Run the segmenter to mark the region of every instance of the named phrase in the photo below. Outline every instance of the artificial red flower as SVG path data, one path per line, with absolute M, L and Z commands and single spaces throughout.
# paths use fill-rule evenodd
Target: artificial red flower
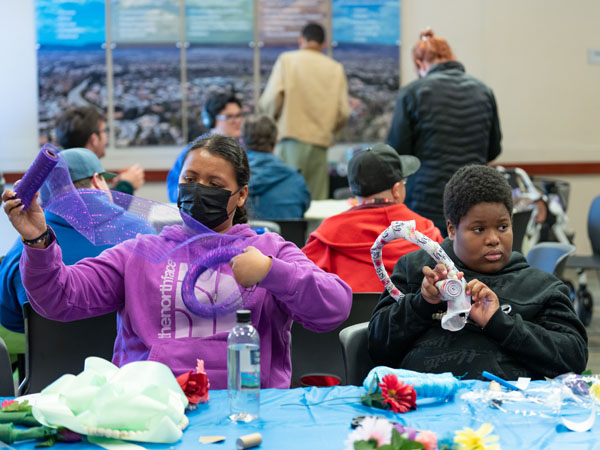
M 389 405 L 393 412 L 398 413 L 398 412 L 403 413 L 416 408 L 416 392 L 414 389 L 413 385 L 407 385 L 397 379 L 396 375 L 392 374 L 389 374 L 383 377 L 382 381 L 379 385 L 384 399 L 383 403 Z
M 207 375 L 204 370 L 204 364 L 202 360 L 198 360 L 198 365 L 195 371 L 192 370 L 177 377 L 177 380 L 188 400 L 190 404 L 207 403 L 209 399 L 208 389 L 210 385 Z
M 13 399 L 9 399 L 11 400 L 6 400 L 2 401 L 1 407 L 2 409 L 10 405 L 16 401 Z

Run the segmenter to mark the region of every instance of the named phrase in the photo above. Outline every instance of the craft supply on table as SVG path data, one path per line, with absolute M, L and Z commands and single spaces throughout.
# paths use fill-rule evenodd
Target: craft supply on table
M 198 441 L 202 444 L 211 444 L 223 442 L 226 440 L 226 436 L 200 436 Z
M 259 433 L 253 433 L 251 434 L 245 435 L 238 438 L 236 442 L 236 449 L 240 450 L 252 448 L 259 446 L 262 442 L 262 435 Z
M 502 386 L 512 390 L 520 390 L 518 387 L 497 376 L 486 371 L 482 371 L 482 376 L 488 379 L 496 382 Z

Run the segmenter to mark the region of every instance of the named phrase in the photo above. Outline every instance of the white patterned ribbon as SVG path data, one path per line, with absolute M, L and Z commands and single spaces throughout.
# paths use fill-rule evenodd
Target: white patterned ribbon
M 435 261 L 444 265 L 448 272 L 446 280 L 439 281 L 436 285 L 442 293 L 442 298 L 447 301 L 447 311 L 442 319 L 442 327 L 450 331 L 457 331 L 463 328 L 466 322 L 471 306 L 470 296 L 464 295 L 466 283 L 463 279 L 458 279 L 457 270 L 453 262 L 438 243 L 416 230 L 416 222 L 412 221 L 393 221 L 388 228 L 381 233 L 371 248 L 371 256 L 378 276 L 391 296 L 398 302 L 406 296 L 393 284 L 383 264 L 382 251 L 384 245 L 396 239 L 402 238 L 416 244 L 428 253 Z

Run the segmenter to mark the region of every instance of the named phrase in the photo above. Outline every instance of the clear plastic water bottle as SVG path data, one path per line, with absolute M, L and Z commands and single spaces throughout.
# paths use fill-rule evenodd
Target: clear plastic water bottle
M 249 310 L 238 310 L 236 314 L 237 322 L 228 335 L 228 392 L 230 411 L 229 418 L 234 421 L 249 422 L 258 418 L 259 413 L 260 371 L 260 342 L 258 333 L 251 323 L 251 314 Z

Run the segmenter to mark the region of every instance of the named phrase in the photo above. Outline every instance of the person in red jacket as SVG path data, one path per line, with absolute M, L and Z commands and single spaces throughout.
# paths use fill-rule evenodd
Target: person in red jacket
M 351 286 L 353 292 L 378 292 L 383 290 L 383 286 L 376 273 L 371 258 L 370 249 L 377 237 L 394 221 L 415 220 L 417 230 L 438 243 L 443 241 L 440 231 L 431 221 L 417 214 L 404 205 L 406 178 L 417 171 L 421 165 L 419 159 L 410 155 L 400 155 L 391 147 L 385 144 L 377 144 L 358 153 L 350 160 L 348 168 L 348 179 L 350 188 L 357 199 L 358 205 L 340 214 L 327 218 L 310 236 L 306 245 L 302 250 L 317 266 L 328 272 L 336 274 Z M 420 248 L 416 245 L 404 240 L 396 240 L 386 245 L 383 255 L 385 268 L 390 273 L 401 256 Z

